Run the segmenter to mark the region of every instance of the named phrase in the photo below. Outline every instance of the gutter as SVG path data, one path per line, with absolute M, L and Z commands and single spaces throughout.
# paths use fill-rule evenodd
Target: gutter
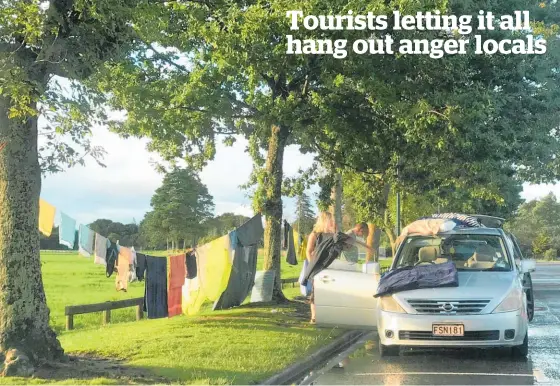
M 326 346 L 322 347 L 301 361 L 287 367 L 283 370 L 269 378 L 261 382 L 262 385 L 289 385 L 304 378 L 310 371 L 327 362 L 336 355 L 345 350 L 370 333 L 372 331 L 366 330 L 350 330 L 337 338 Z

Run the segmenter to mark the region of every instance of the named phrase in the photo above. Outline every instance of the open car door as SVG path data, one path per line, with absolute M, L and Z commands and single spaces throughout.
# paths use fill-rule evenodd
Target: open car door
M 314 279 L 314 292 L 316 312 L 316 324 L 321 325 L 374 329 L 377 323 L 377 300 L 374 296 L 377 290 L 379 276 L 372 273 L 362 273 L 360 265 L 337 260 L 327 269 L 316 275 Z

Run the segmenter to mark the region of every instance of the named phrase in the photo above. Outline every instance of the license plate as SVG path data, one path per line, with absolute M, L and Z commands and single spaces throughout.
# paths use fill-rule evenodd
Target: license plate
M 464 325 L 460 324 L 434 324 L 432 327 L 432 332 L 434 336 L 464 336 Z

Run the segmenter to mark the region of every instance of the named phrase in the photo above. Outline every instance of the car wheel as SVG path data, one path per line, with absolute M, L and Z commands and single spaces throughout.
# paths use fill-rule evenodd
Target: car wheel
M 534 317 L 535 306 L 534 301 L 534 297 L 532 281 L 531 276 L 528 272 L 524 277 L 524 281 L 523 286 L 526 293 L 527 301 L 527 311 L 528 321 L 532 321 Z
M 398 346 L 389 346 L 383 345 L 379 342 L 379 352 L 381 357 L 398 356 L 400 352 L 400 347 Z
M 515 358 L 526 358 L 528 354 L 528 334 L 526 334 L 523 342 L 521 345 L 512 347 L 512 356 Z

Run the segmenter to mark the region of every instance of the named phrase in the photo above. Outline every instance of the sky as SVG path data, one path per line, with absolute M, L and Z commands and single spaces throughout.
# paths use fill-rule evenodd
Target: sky
M 140 222 L 147 211 L 151 210 L 150 200 L 156 189 L 161 186 L 163 175 L 156 172 L 150 161 L 160 160 L 156 155 L 145 150 L 148 140 L 132 138 L 124 139 L 102 127 L 93 128 L 92 144 L 102 146 L 107 153 L 103 161 L 105 168 L 101 167 L 92 159 L 88 159 L 85 166 L 76 166 L 60 173 L 43 176 L 41 197 L 66 214 L 85 224 L 100 218 L 104 218 L 125 223 Z M 252 217 L 251 201 L 247 192 L 239 187 L 248 181 L 252 168 L 251 157 L 245 151 L 247 142 L 241 138 L 231 148 L 219 143 L 217 148 L 216 157 L 200 174 L 200 178 L 214 198 L 216 216 L 227 211 Z M 297 175 L 299 168 L 304 169 L 312 165 L 313 159 L 312 155 L 302 155 L 296 146 L 290 146 L 286 149 L 284 167 L 286 176 Z M 295 199 L 284 199 L 285 214 L 289 221 L 294 219 Z M 315 189 L 307 192 L 313 196 Z
M 100 218 L 104 218 L 124 223 L 140 222 L 150 207 L 150 200 L 154 192 L 161 184 L 163 176 L 157 173 L 150 162 L 159 159 L 156 155 L 145 150 L 148 140 L 132 138 L 124 139 L 102 127 L 94 127 L 92 140 L 93 144 L 102 146 L 107 153 L 103 161 L 107 166 L 103 168 L 90 158 L 84 166 L 76 166 L 60 173 L 43 176 L 41 197 L 79 222 L 86 224 Z M 253 215 L 248 195 L 240 186 L 248 180 L 252 167 L 252 162 L 245 150 L 247 142 L 243 139 L 239 139 L 232 148 L 220 144 L 217 149 L 216 157 L 200 174 L 202 182 L 207 185 L 210 193 L 214 198 L 216 215 L 228 212 L 249 216 Z M 285 153 L 284 168 L 286 176 L 296 176 L 299 169 L 310 167 L 314 156 L 301 154 L 296 146 L 289 146 Z M 526 184 L 522 196 L 526 200 L 542 197 L 552 191 L 560 197 L 560 185 L 530 185 Z M 284 215 L 290 222 L 295 216 L 295 200 L 284 198 Z M 308 192 L 313 198 L 318 189 L 315 188 Z

